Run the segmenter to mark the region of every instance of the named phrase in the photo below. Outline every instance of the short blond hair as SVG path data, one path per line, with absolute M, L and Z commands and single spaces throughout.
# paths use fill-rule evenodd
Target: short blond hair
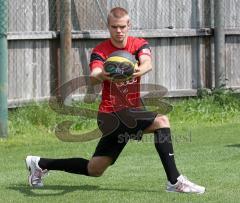
M 107 19 L 107 23 L 109 24 L 111 16 L 112 17 L 117 18 L 121 18 L 125 16 L 128 16 L 128 11 L 125 9 L 121 7 L 114 7 L 116 8 L 112 8 L 109 13 Z

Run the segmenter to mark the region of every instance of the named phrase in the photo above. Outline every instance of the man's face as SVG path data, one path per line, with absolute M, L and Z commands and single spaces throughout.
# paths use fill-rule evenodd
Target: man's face
M 127 16 L 125 16 L 121 18 L 116 18 L 112 17 L 109 19 L 109 23 L 108 27 L 111 37 L 112 40 L 117 43 L 121 43 L 124 42 L 128 35 L 129 27 L 129 17 Z

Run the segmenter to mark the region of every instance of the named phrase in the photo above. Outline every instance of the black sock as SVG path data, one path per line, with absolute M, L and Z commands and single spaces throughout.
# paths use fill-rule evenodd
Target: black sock
M 172 144 L 170 128 L 161 128 L 154 131 L 154 135 L 155 145 L 157 151 L 159 155 L 163 165 L 168 179 L 171 183 L 171 184 L 175 184 L 177 181 L 177 179 L 180 175 L 176 167 L 176 166 L 173 153 L 173 148 Z
M 89 161 L 85 159 L 81 158 L 77 158 L 59 159 L 52 159 L 40 158 L 40 160 L 38 164 L 40 168 L 50 170 L 58 170 L 68 172 L 70 173 L 81 174 L 88 176 L 88 168 L 87 170 L 88 163 Z

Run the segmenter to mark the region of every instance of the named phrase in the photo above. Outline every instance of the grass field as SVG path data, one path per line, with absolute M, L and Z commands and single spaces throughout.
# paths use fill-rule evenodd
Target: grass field
M 240 198 L 239 180 L 240 152 L 240 131 L 239 124 L 240 124 L 238 108 L 233 109 L 233 113 L 226 117 L 222 118 L 225 112 L 219 117 L 215 116 L 214 119 L 206 118 L 206 113 L 201 116 L 202 108 L 195 108 L 196 102 L 189 105 L 196 110 L 195 114 L 199 122 L 191 118 L 191 114 L 185 113 L 189 120 L 183 120 L 183 107 L 176 105 L 176 111 L 170 115 L 172 121 L 172 131 L 174 143 L 176 160 L 179 170 L 191 180 L 205 186 L 207 191 L 204 195 L 192 195 L 168 193 L 165 192 L 166 177 L 162 166 L 156 152 L 150 135 L 146 135 L 141 142 L 131 141 L 124 150 L 117 162 L 105 172 L 103 176 L 98 178 L 94 178 L 53 171 L 44 179 L 45 187 L 41 189 L 33 189 L 28 186 L 27 181 L 27 173 L 24 162 L 25 156 L 31 154 L 46 157 L 74 157 L 81 156 L 86 158 L 90 158 L 98 140 L 82 143 L 69 143 L 63 142 L 57 139 L 52 130 L 51 123 L 53 118 L 49 115 L 38 111 L 38 115 L 42 114 L 42 122 L 39 115 L 37 120 L 26 113 L 30 111 L 21 110 L 10 113 L 9 125 L 10 131 L 9 139 L 0 139 L 0 152 L 1 156 L 0 161 L 0 175 L 1 179 L 0 184 L 0 202 L 101 202 L 199 202 L 239 202 Z M 24 119 L 27 114 L 31 119 Z M 208 123 L 205 119 L 210 119 Z M 179 114 L 175 115 L 177 111 Z

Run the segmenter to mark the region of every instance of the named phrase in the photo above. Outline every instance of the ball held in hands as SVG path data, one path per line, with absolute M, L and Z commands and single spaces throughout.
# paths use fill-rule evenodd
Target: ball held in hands
M 116 51 L 111 54 L 107 59 L 104 64 L 104 68 L 105 72 L 109 73 L 109 77 L 110 76 L 112 80 L 127 80 L 131 78 L 135 70 L 136 65 L 137 67 L 137 62 L 134 56 L 130 53 L 126 51 L 120 50 L 121 51 Z

